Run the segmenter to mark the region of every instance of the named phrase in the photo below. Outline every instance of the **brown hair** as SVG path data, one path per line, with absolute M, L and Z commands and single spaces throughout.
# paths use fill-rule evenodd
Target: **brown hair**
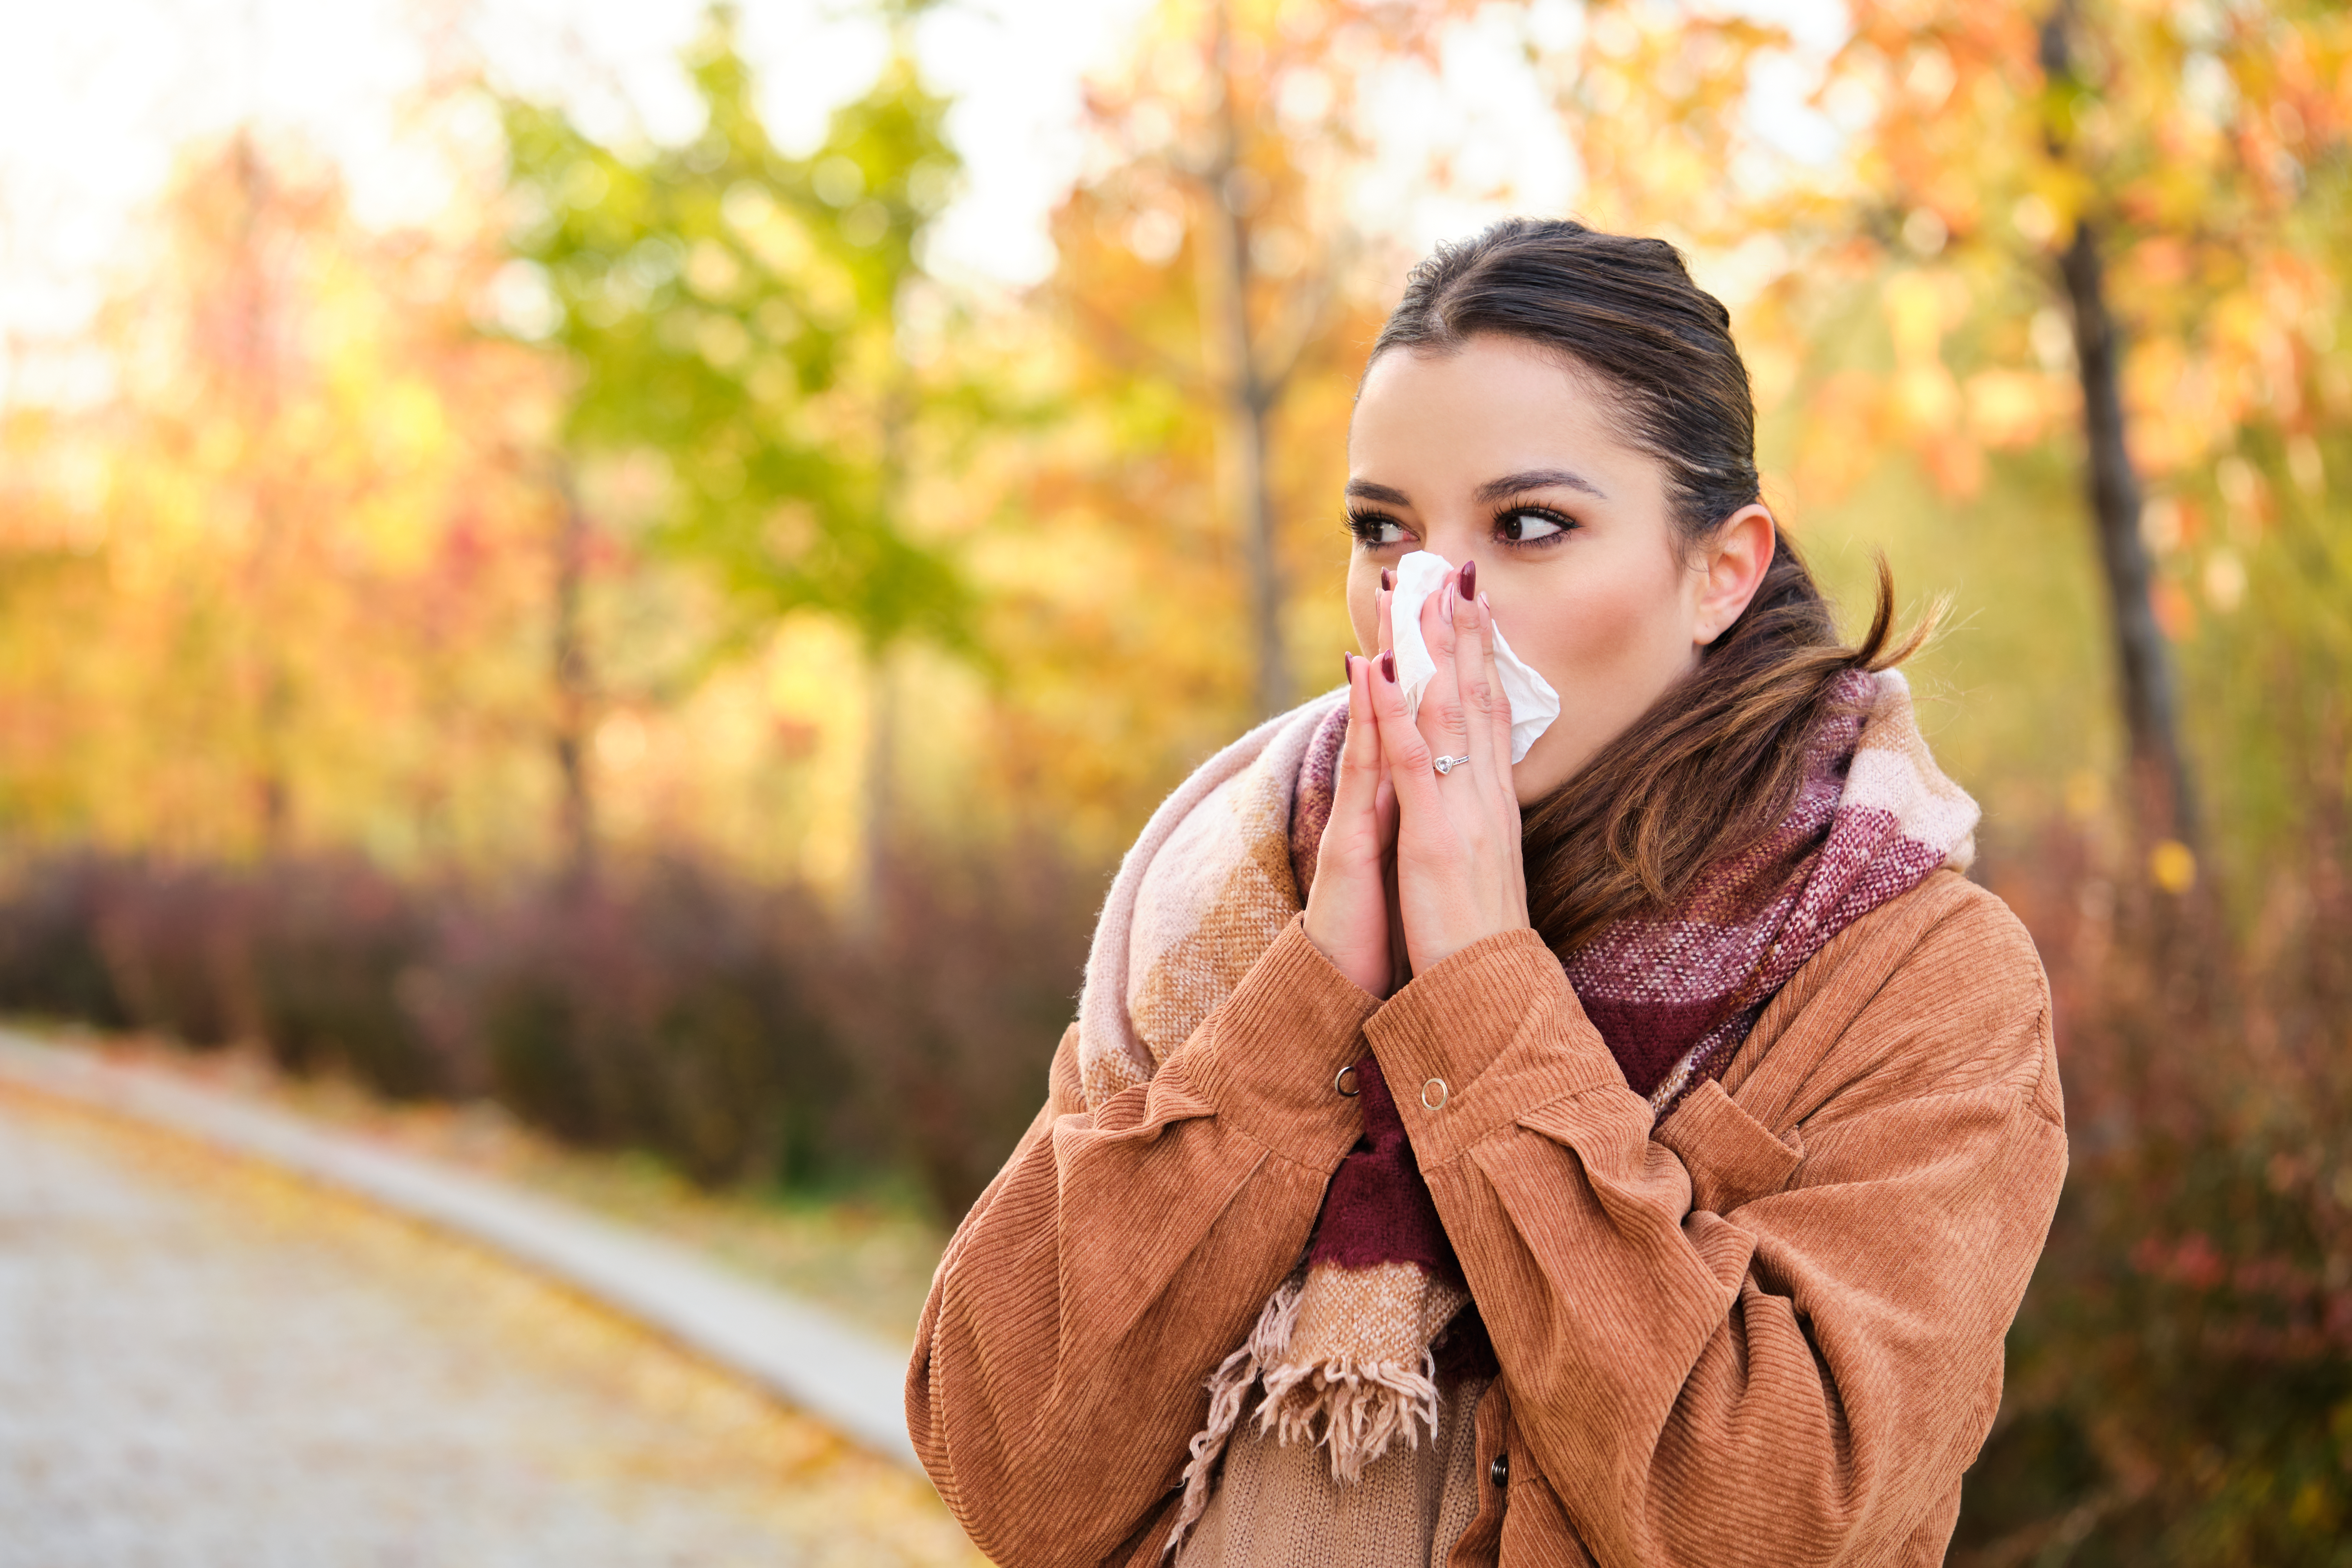
M 1523 815 L 1530 919 L 1549 945 L 1564 956 L 1612 920 L 1673 904 L 1705 867 L 1754 847 L 1789 810 L 1804 775 L 1807 738 L 1828 715 L 1834 679 L 1847 670 L 1887 668 L 1913 654 L 1933 628 L 1934 614 L 1893 647 L 1893 582 L 1882 557 L 1873 623 L 1858 647 L 1841 644 L 1829 606 L 1796 550 L 1776 528 L 1774 554 L 1747 610 L 1703 651 L 1697 667 L 1575 774 Z M 1608 384 L 1620 398 L 1622 436 L 1664 465 L 1675 525 L 1687 549 L 1703 545 L 1736 510 L 1760 499 L 1750 386 L 1722 303 L 1695 285 L 1679 253 L 1664 240 L 1603 234 L 1570 221 L 1505 220 L 1465 242 L 1444 245 L 1415 268 L 1370 358 L 1395 349 L 1449 353 L 1477 334 L 1501 335 L 1547 347 Z

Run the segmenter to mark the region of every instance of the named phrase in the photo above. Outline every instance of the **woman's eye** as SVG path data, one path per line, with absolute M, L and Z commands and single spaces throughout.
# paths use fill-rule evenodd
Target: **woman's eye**
M 1564 521 L 1538 510 L 1518 510 L 1504 514 L 1498 521 L 1498 529 L 1504 538 L 1510 542 L 1528 542 L 1564 532 Z
M 1366 548 L 1380 549 L 1404 542 L 1407 536 L 1402 525 L 1392 519 L 1367 514 L 1358 514 L 1350 518 L 1350 529 Z

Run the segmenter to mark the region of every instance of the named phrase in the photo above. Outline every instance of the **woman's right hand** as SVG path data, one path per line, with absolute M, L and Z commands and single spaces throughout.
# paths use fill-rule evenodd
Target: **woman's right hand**
M 1332 810 L 1319 843 L 1316 873 L 1306 905 L 1305 933 L 1344 975 L 1367 993 L 1384 998 L 1395 988 L 1390 869 L 1397 821 L 1396 801 L 1383 760 L 1370 694 L 1371 660 L 1350 655 L 1346 659 L 1349 680 L 1349 723 L 1338 773 Z

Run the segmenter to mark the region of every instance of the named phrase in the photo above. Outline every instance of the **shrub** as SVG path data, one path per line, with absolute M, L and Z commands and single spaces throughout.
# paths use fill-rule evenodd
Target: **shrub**
M 2263 921 L 2233 931 L 2212 907 L 2106 874 L 2077 835 L 2059 828 L 2043 833 L 1996 883 L 2034 929 L 2053 984 L 2074 1163 L 2057 1225 L 2010 1342 L 2011 1382 L 1991 1440 L 1969 1481 L 1952 1562 L 1966 1564 L 2326 1564 L 2352 1561 L 2352 998 L 2342 960 L 2352 942 L 2328 847 L 2273 877 Z
M 844 972 L 856 984 L 838 1005 L 897 1129 L 903 1162 L 920 1176 L 943 1217 L 960 1217 L 993 1175 L 1045 1100 L 1048 1065 L 1065 1028 L 1074 1018 L 1087 942 L 1103 880 L 1057 853 L 1050 844 L 1032 837 L 984 853 L 938 845 L 912 847 L 887 864 L 873 936 Z
M 0 892 L 0 1005 L 161 1030 L 198 1047 L 253 1037 L 289 1071 L 344 1070 L 390 1097 L 493 1095 L 526 1121 L 581 1145 L 650 1149 L 700 1183 L 831 1184 L 902 1173 L 913 1176 L 948 1219 L 961 1214 L 999 1166 L 1044 1099 L 1047 1062 L 1070 1018 L 1100 879 L 1033 838 L 992 849 L 910 844 L 888 864 L 870 921 L 845 933 L 803 889 L 759 885 L 686 857 L 656 857 L 584 879 L 421 889 L 351 857 L 289 858 L 248 869 L 68 857 L 26 861 Z
M 0 1010 L 83 1021 L 100 1028 L 121 1028 L 132 1022 L 99 939 L 100 913 L 106 881 L 115 869 L 111 862 L 93 853 L 81 852 L 19 863 L 0 882 Z
M 392 1099 L 412 1099 L 449 1092 L 460 1076 L 433 1049 L 403 996 L 403 986 L 429 959 L 436 935 L 432 910 L 424 896 L 354 857 L 272 862 L 249 878 L 244 965 L 258 1034 L 279 1064 L 299 1073 L 336 1065 Z
M 816 1176 L 871 1153 L 845 1134 L 844 1105 L 854 1097 L 854 1074 L 840 1056 L 811 977 L 824 965 L 831 937 L 814 903 L 796 891 L 754 888 L 681 858 L 665 858 L 615 877 L 539 886 L 501 906 L 453 921 L 445 942 L 446 1028 L 481 1068 L 489 1089 L 519 1114 L 578 1142 L 653 1148 L 703 1183 Z
M 113 984 L 133 1025 L 173 1036 L 196 1048 L 215 1047 L 259 1031 L 246 957 L 252 906 L 241 879 L 217 867 L 145 860 L 124 861 L 102 879 L 95 913 L 95 936 Z

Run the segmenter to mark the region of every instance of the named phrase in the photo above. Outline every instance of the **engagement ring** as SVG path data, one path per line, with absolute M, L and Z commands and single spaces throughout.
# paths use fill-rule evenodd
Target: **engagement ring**
M 1467 764 L 1471 760 L 1468 755 L 1459 757 L 1439 756 L 1434 759 L 1433 765 L 1437 773 L 1441 774 L 1448 773 L 1454 767 Z

